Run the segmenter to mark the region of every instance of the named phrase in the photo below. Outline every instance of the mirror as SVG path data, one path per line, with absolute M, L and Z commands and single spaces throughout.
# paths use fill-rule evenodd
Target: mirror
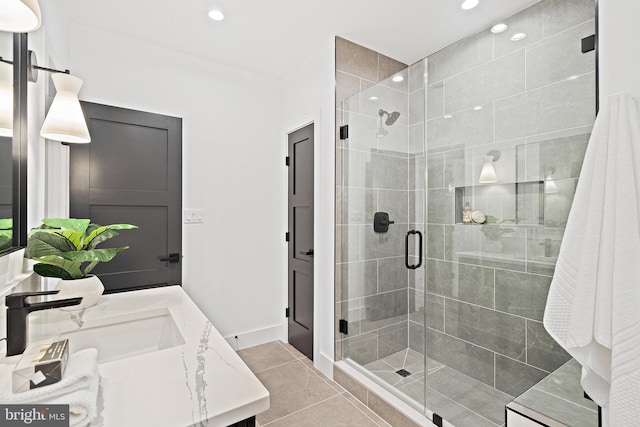
M 5 253 L 11 251 L 14 246 L 12 229 L 13 221 L 13 154 L 12 137 L 0 137 L 0 255 Z M 3 59 L 11 61 L 13 57 L 13 37 L 12 33 L 0 32 L 0 55 Z M 5 109 L 7 105 L 2 105 L 0 108 Z M 2 93 L 3 98 L 9 94 Z M 12 99 L 8 105 L 13 105 Z M 12 67 L 7 64 L 6 67 Z M 10 101 L 6 99 L 2 101 Z

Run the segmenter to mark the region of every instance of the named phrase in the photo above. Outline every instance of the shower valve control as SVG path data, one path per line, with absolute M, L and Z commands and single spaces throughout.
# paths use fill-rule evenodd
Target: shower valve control
M 390 224 L 394 224 L 394 221 L 390 221 L 388 213 L 384 212 L 376 212 L 374 216 L 374 232 L 380 233 L 384 233 L 388 232 L 389 226 Z

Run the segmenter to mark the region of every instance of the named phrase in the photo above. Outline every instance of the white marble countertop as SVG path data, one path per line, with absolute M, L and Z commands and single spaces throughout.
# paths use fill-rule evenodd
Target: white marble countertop
M 180 343 L 171 347 L 119 359 L 98 360 L 102 381 L 98 407 L 99 414 L 91 426 L 118 427 L 135 426 L 172 427 L 197 425 L 227 426 L 251 417 L 269 408 L 269 395 L 266 389 L 187 295 L 180 286 L 167 287 L 104 295 L 96 306 L 80 311 L 47 310 L 33 313 L 29 315 L 30 333 L 29 342 L 55 337 L 61 331 L 89 329 L 105 319 L 126 319 L 142 313 L 164 313 L 172 318 L 181 336 Z M 1 358 L 0 363 L 17 363 L 19 355 L 12 358 Z M 75 351 L 73 342 L 70 338 L 71 352 Z M 162 337 L 164 330 L 153 332 Z

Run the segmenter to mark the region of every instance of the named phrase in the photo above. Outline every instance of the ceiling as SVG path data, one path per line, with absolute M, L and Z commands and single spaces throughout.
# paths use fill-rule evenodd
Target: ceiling
M 56 15 L 81 24 L 94 27 L 265 75 L 280 79 L 336 35 L 370 48 L 405 63 L 410 64 L 468 35 L 494 24 L 538 0 L 480 0 L 480 5 L 471 10 L 461 10 L 462 0 L 186 0 L 55 0 Z M 207 12 L 214 7 L 224 11 L 225 21 L 215 22 L 208 18 Z

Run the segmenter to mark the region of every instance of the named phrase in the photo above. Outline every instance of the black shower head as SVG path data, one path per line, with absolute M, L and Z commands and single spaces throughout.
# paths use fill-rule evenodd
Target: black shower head
M 390 126 L 394 124 L 400 116 L 400 112 L 395 111 L 391 113 L 381 109 L 380 108 L 379 113 L 380 118 L 382 118 L 386 113 L 387 117 L 384 123 L 388 126 Z

